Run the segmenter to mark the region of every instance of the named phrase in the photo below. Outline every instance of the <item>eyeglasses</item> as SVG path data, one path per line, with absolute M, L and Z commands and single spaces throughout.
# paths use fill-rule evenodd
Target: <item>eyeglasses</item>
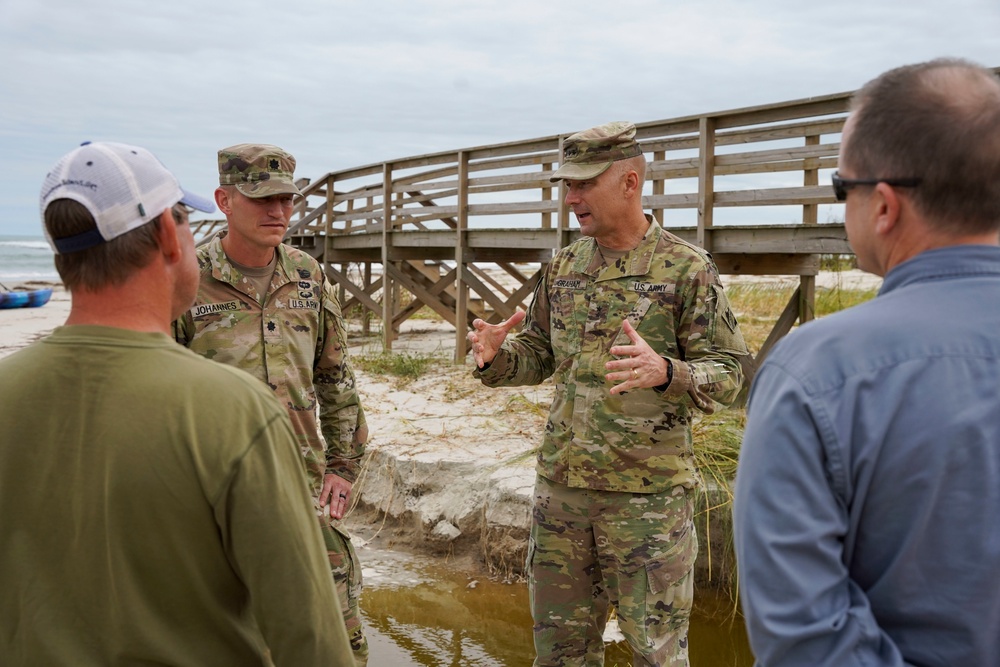
M 881 183 L 896 187 L 915 187 L 919 185 L 922 179 L 918 178 L 886 179 L 845 179 L 840 177 L 839 172 L 834 172 L 831 176 L 832 185 L 836 201 L 841 202 L 845 202 L 847 198 L 847 194 L 848 190 L 854 187 L 863 185 L 872 186 Z
M 832 184 L 836 201 L 841 202 L 846 202 L 848 190 L 857 186 L 872 186 L 882 183 L 896 187 L 915 187 L 921 184 L 922 179 L 918 178 L 884 179 L 847 179 L 840 177 L 839 172 L 835 171 L 831 176 Z

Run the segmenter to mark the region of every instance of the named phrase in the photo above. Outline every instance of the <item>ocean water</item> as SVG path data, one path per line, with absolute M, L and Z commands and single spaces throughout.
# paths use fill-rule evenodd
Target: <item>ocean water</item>
M 59 277 L 55 269 L 52 250 L 42 236 L 0 235 L 0 283 L 11 289 L 16 284 L 32 281 L 59 282 Z

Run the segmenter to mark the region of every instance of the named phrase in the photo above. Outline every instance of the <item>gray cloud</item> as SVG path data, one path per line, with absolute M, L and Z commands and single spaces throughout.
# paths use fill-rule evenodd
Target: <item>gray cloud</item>
M 115 140 L 143 145 L 154 151 L 190 189 L 208 194 L 215 188 L 215 150 L 244 140 L 281 144 L 299 157 L 298 174 L 315 178 L 330 170 L 412 155 L 572 131 L 611 119 L 652 120 L 851 90 L 889 67 L 942 55 L 964 56 L 989 66 L 1000 65 L 1000 5 L 994 0 L 954 0 L 946 6 L 927 0 L 899 4 L 852 0 L 836 3 L 805 3 L 800 0 L 706 0 L 695 2 L 651 0 L 470 2 L 454 0 L 307 0 L 278 9 L 272 1 L 244 0 L 238 5 L 209 2 L 137 3 L 126 0 L 0 0 L 0 38 L 7 62 L 0 74 L 0 135 L 6 159 L 0 186 L 0 233 L 37 233 L 37 190 L 46 170 L 58 157 L 83 140 Z

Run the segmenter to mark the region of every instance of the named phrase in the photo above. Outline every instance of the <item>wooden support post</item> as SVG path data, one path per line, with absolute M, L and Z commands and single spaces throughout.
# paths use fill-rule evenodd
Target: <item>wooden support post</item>
M 559 182 L 558 194 L 559 200 L 558 204 L 557 223 L 558 234 L 557 235 L 557 247 L 552 250 L 555 252 L 569 244 L 569 208 L 565 203 L 566 189 L 565 182 L 561 179 Z M 559 142 L 559 155 L 562 156 L 565 137 L 560 137 Z
M 799 319 L 800 323 L 804 323 L 815 318 L 815 301 L 816 279 L 814 275 L 801 275 L 800 280 L 800 290 Z M 818 159 L 807 159 L 804 164 L 803 179 L 803 186 L 818 186 Z M 818 225 L 818 204 L 803 204 L 803 225 Z M 820 135 L 807 135 L 805 139 L 805 146 L 811 146 L 820 145 Z
M 324 222 L 322 226 L 323 232 L 323 239 L 322 254 L 320 258 L 321 263 L 325 261 L 330 244 L 331 237 L 334 232 L 334 227 L 333 222 L 335 213 L 334 208 L 334 197 L 333 193 L 335 176 L 332 173 L 327 176 L 325 187 L 326 187 L 326 196 L 324 204 L 325 208 L 324 215 Z
M 362 332 L 366 337 L 370 335 L 371 327 L 371 320 L 372 312 L 369 308 L 362 306 Z M 372 282 L 372 263 L 365 261 L 364 266 L 363 291 L 368 293 Z
M 338 282 L 338 304 L 344 304 L 347 297 L 347 291 L 343 283 L 344 282 Z M 349 276 L 349 263 L 342 262 L 339 264 L 340 268 L 340 273 L 345 276 Z
M 541 229 L 552 229 L 552 214 L 549 212 L 543 212 L 541 215 Z M 553 187 L 545 185 L 541 189 L 541 201 L 552 201 Z M 541 166 L 541 171 L 545 172 L 551 170 L 553 166 L 551 163 L 543 163 Z
M 454 362 L 462 363 L 466 357 L 468 346 L 466 336 L 468 329 L 466 324 L 468 311 L 469 287 L 464 279 L 465 267 L 465 258 L 466 232 L 468 226 L 469 157 L 467 151 L 458 151 L 458 169 L 457 218 L 455 254 L 456 269 L 455 288 L 456 292 L 455 321 L 456 332 Z
M 697 244 L 709 252 L 712 252 L 711 241 L 711 229 L 713 225 L 714 198 L 715 142 L 716 118 L 705 116 L 699 120 L 699 150 L 697 228 Z
M 382 313 L 383 335 L 383 350 L 387 352 L 391 350 L 395 333 L 393 329 L 394 307 L 395 301 L 394 297 L 396 281 L 391 278 L 389 248 L 392 236 L 392 164 L 387 162 L 383 166 L 383 186 L 382 243 L 381 253 L 382 265 Z
M 665 191 L 665 178 L 657 178 L 653 177 L 652 192 L 654 196 L 659 195 L 663 195 Z M 664 209 L 662 208 L 652 209 L 651 213 L 654 217 L 662 226 Z M 660 162 L 664 160 L 666 155 L 665 151 L 656 151 L 654 154 L 654 162 Z

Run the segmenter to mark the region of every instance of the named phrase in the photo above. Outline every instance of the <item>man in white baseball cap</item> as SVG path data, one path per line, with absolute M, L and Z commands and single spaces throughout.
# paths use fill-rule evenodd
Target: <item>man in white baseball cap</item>
M 0 401 L 6 418 L 0 437 L 0 618 L 0 654 L 5 665 L 209 664 L 214 665 L 350 665 L 352 656 L 289 418 L 269 390 L 250 375 L 209 361 L 177 345 L 169 334 L 172 320 L 192 304 L 198 284 L 198 267 L 186 207 L 212 211 L 211 202 L 185 192 L 171 173 L 147 150 L 121 144 L 87 143 L 60 159 L 46 177 L 40 197 L 46 236 L 56 250 L 56 266 L 73 300 L 67 323 L 39 342 L 0 360 Z
M 41 194 L 42 215 L 49 204 L 57 199 L 68 199 L 81 203 L 94 219 L 96 227 L 83 233 L 53 240 L 47 225 L 45 231 L 46 237 L 57 253 L 69 253 L 89 248 L 114 239 L 148 223 L 179 202 L 184 205 L 208 213 L 215 211 L 214 202 L 184 190 L 175 178 L 152 153 L 142 148 L 123 144 L 84 142 L 81 146 L 61 158 L 46 177 Z

